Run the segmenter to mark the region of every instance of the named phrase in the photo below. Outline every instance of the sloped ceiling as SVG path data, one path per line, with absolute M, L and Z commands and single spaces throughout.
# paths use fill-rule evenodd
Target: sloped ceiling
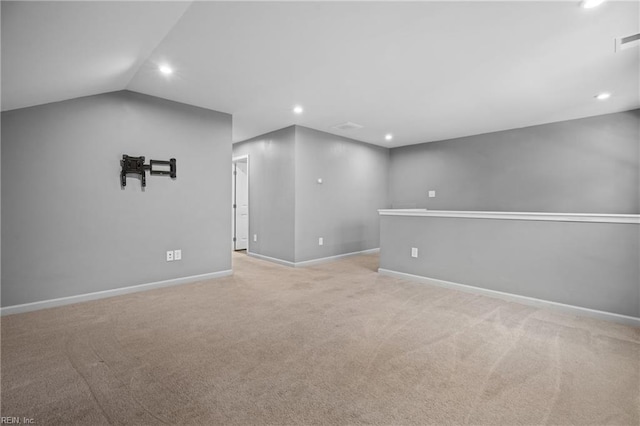
M 2 2 L 2 109 L 7 110 L 110 91 L 126 89 L 233 114 L 233 137 L 236 142 L 294 123 L 388 147 L 432 141 L 640 108 L 640 59 L 637 47 L 614 53 L 614 38 L 640 32 L 639 1 L 608 2 L 596 9 L 586 10 L 573 2 L 99 2 Z M 363 125 L 361 129 L 342 131 L 331 128 L 348 120 Z M 169 64 L 176 71 L 168 77 L 157 72 L 159 64 Z M 608 101 L 596 101 L 593 96 L 605 90 L 613 94 Z M 305 106 L 303 115 L 292 114 L 294 104 Z M 383 140 L 386 132 L 395 135 L 392 141 Z
M 95 94 L 125 89 L 138 70 L 190 6 L 189 2 L 163 2 L 159 3 L 127 2 L 60 2 L 54 1 L 32 2 L 8 2 L 2 1 L 2 110 L 19 108 Z

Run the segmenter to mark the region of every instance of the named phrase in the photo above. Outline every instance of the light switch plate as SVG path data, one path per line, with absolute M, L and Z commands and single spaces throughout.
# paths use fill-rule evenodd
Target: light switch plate
M 418 257 L 418 248 L 412 247 L 411 250 L 411 257 L 416 258 Z
M 174 250 L 174 260 L 177 261 L 181 260 L 182 256 L 181 249 L 176 249 L 178 250 Z
M 321 246 L 323 245 L 323 237 L 319 237 L 318 241 L 318 245 Z
M 429 190 L 428 192 L 428 196 L 429 198 L 433 198 L 436 197 L 436 191 L 434 190 Z

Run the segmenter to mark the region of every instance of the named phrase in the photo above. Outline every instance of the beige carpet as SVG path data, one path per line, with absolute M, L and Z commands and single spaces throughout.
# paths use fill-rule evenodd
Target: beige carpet
M 395 424 L 640 424 L 640 330 L 602 321 L 562 315 L 504 301 L 381 276 L 376 273 L 378 259 L 376 255 L 361 256 L 315 267 L 292 269 L 235 254 L 232 277 L 1 318 L 2 416 L 32 417 L 39 424 Z

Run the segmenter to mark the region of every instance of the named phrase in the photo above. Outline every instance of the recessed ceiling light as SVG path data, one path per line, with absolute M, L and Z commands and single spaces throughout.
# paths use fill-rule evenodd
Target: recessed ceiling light
M 393 139 L 393 135 L 389 133 L 385 135 L 385 140 L 390 141 Z
M 294 105 L 293 112 L 296 114 L 302 114 L 304 110 L 302 106 L 298 105 L 296 105 L 295 107 Z
M 599 100 L 605 100 L 610 98 L 612 93 L 604 92 L 595 96 L 596 99 Z
M 581 7 L 587 9 L 595 8 L 596 7 L 602 4 L 605 0 L 583 0 L 581 3 Z
M 173 73 L 173 69 L 167 65 L 160 65 L 159 68 L 159 70 L 162 74 L 169 75 Z

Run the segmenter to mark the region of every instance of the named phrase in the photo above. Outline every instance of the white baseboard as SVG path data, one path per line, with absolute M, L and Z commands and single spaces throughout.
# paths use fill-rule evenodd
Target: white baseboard
M 420 282 L 437 286 L 471 293 L 484 295 L 540 308 L 550 309 L 564 313 L 590 317 L 600 319 L 611 321 L 631 326 L 640 327 L 640 318 L 566 304 L 550 301 L 493 290 L 452 282 L 416 275 L 380 268 L 379 267 L 378 272 L 383 275 Z
M 4 307 L 0 308 L 0 315 L 2 316 L 27 312 L 72 304 L 116 296 L 159 288 L 172 286 L 227 276 L 232 275 L 232 270 L 221 271 L 155 282 L 125 287 L 95 292 L 41 301 L 23 304 Z
M 263 255 L 252 252 L 247 252 L 248 256 L 275 263 L 286 266 L 294 267 L 296 263 L 288 261 Z
M 328 257 L 309 260 L 305 261 L 297 262 L 295 263 L 295 267 L 303 267 L 315 265 L 335 261 L 344 258 L 350 257 L 358 255 L 375 253 L 379 252 L 380 248 L 371 249 L 354 252 L 347 253 Z
M 380 248 L 370 249 L 361 251 L 348 253 L 327 257 L 298 262 L 292 262 L 280 259 L 262 255 L 251 252 L 246 252 L 249 256 L 257 258 L 286 266 L 293 267 L 303 267 L 315 265 L 335 261 L 344 258 L 359 255 L 366 254 L 375 253 L 379 252 Z

